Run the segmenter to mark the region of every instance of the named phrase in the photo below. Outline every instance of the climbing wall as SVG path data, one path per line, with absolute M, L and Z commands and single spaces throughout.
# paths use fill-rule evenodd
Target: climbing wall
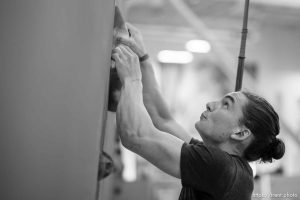
M 97 176 L 98 164 L 103 127 L 106 117 L 108 85 L 114 10 L 114 0 L 107 0 L 0 0 L 0 134 L 0 200 L 91 200 L 96 198 L 97 188 Z

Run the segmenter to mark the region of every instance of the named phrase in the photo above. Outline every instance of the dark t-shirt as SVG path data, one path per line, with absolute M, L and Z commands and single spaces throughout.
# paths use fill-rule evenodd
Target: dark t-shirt
M 198 140 L 192 139 L 190 144 L 184 143 L 181 150 L 181 155 L 180 164 L 182 188 L 180 195 L 179 200 L 251 200 L 251 196 L 253 189 L 253 179 L 252 170 L 247 161 L 240 157 L 239 156 L 231 155 L 226 152 L 214 147 L 206 146 Z

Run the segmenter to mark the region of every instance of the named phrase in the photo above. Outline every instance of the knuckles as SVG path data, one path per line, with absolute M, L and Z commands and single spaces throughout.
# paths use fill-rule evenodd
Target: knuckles
M 135 54 L 131 56 L 132 61 L 136 62 L 137 60 L 138 62 L 138 56 Z

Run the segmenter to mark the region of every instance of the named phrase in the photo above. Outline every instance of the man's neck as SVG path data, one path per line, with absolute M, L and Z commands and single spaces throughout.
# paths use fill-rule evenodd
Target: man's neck
M 243 151 L 242 149 L 238 147 L 239 146 L 231 143 L 225 142 L 227 143 L 214 143 L 209 141 L 205 141 L 204 139 L 204 144 L 208 145 L 209 146 L 213 146 L 218 148 L 222 150 L 223 151 L 227 152 L 228 154 L 235 155 L 242 157 Z
M 242 155 L 243 154 L 241 149 L 237 147 L 237 145 L 227 143 L 223 143 L 216 146 L 219 146 L 217 147 L 224 151 L 232 155 L 236 155 L 241 157 Z

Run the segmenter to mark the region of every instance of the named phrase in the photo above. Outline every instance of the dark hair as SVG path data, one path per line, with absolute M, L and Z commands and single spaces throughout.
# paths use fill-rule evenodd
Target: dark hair
M 279 117 L 272 106 L 263 98 L 259 96 L 252 93 L 243 91 L 242 93 L 248 98 L 248 102 L 243 108 L 243 117 L 240 121 L 240 123 L 246 126 L 251 131 L 254 136 L 254 140 L 250 144 L 245 150 L 243 155 L 246 160 L 250 161 L 254 161 L 259 160 L 263 162 L 272 162 L 272 158 L 277 159 L 282 158 L 285 152 L 285 145 L 281 139 L 275 138 L 279 133 L 280 128 L 279 123 Z

